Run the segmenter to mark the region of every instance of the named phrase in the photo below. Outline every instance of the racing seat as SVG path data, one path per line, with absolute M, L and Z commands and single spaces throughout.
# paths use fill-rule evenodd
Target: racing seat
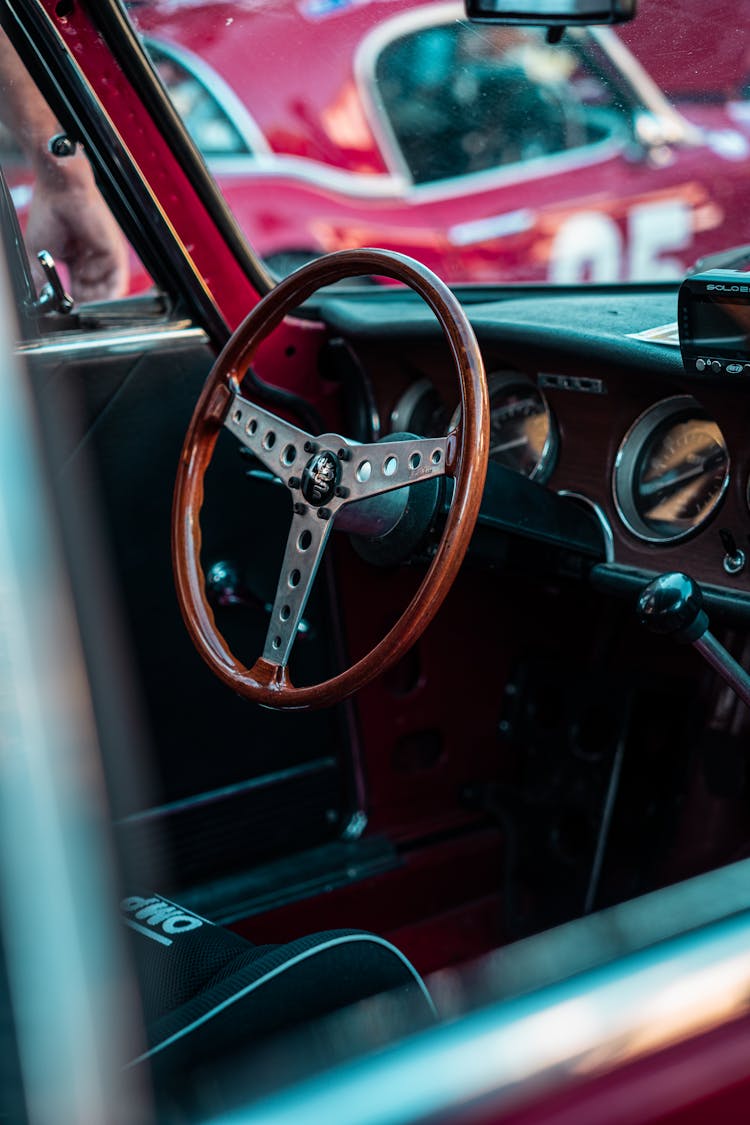
M 286 944 L 258 946 L 159 895 L 127 897 L 121 904 L 123 918 L 133 937 L 133 954 L 141 991 L 148 1048 L 131 1065 L 147 1062 L 157 1074 L 186 1074 L 287 1029 L 299 1026 L 374 995 L 397 990 L 401 1029 L 415 1030 L 436 1020 L 435 1007 L 419 974 L 397 948 L 380 937 L 359 930 L 340 930 L 316 933 Z

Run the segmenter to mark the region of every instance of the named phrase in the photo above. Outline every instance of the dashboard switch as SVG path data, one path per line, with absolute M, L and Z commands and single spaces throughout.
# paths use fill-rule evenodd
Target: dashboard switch
M 723 560 L 723 568 L 727 574 L 734 575 L 741 573 L 744 569 L 746 564 L 746 556 L 744 551 L 739 548 L 731 531 L 727 528 L 723 528 L 719 530 L 719 535 L 725 552 Z

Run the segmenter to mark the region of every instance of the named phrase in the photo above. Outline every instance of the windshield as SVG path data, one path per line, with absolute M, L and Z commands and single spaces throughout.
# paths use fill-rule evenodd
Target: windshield
M 750 240 L 746 179 L 750 157 L 750 49 L 741 29 L 750 10 L 749 0 L 640 0 L 637 20 L 618 28 L 569 29 L 559 44 L 549 45 L 542 30 L 469 24 L 461 3 L 414 0 L 140 0 L 129 11 L 167 89 L 249 241 L 274 272 L 283 274 L 319 254 L 344 248 L 379 246 L 413 255 L 451 283 L 663 281 L 680 277 L 701 257 Z

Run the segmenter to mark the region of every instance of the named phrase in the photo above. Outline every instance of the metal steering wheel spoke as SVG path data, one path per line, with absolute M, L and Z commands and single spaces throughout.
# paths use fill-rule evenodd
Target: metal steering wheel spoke
M 233 395 L 223 424 L 268 470 L 287 484 L 299 478 L 315 444 L 311 435 L 260 406 L 245 399 L 238 393 Z
M 402 255 L 368 247 L 321 256 L 281 280 L 256 304 L 225 345 L 209 375 L 188 428 L 177 471 L 172 516 L 172 552 L 177 592 L 185 623 L 199 653 L 224 684 L 244 697 L 265 706 L 295 709 L 327 706 L 351 695 L 401 658 L 430 623 L 455 579 L 468 548 L 481 503 L 489 448 L 489 404 L 486 378 L 477 339 L 455 294 L 422 264 Z M 438 319 L 460 383 L 462 425 L 444 438 L 416 438 L 359 445 L 331 432 L 315 438 L 238 394 L 238 380 L 248 368 L 266 337 L 320 288 L 345 277 L 384 276 L 409 285 L 425 300 Z M 326 681 L 295 688 L 288 674 L 288 660 L 331 527 L 335 522 L 344 530 L 376 539 L 402 517 L 397 505 L 409 496 L 405 486 L 445 474 L 455 480 L 441 538 L 417 589 L 396 622 L 370 650 Z M 201 559 L 204 483 L 221 427 L 229 429 L 263 466 L 288 487 L 294 512 L 263 655 L 249 668 L 233 652 L 219 630 L 206 591 Z M 313 346 L 322 346 L 326 336 L 323 324 L 307 334 Z
M 332 525 L 332 520 L 317 519 L 314 510 L 306 508 L 302 511 L 295 511 L 293 516 L 263 652 L 263 659 L 270 664 L 286 667 Z
M 448 463 L 450 437 L 416 438 L 405 440 L 349 445 L 350 459 L 342 465 L 341 480 L 347 503 L 372 497 L 437 476 L 443 475 L 452 470 Z

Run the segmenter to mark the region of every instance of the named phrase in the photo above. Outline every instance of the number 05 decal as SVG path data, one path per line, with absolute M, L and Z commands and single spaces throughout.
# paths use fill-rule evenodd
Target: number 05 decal
M 685 267 L 683 261 L 674 254 L 690 247 L 692 235 L 691 208 L 677 199 L 662 202 L 636 205 L 629 210 L 626 223 L 627 238 L 620 226 L 612 217 L 601 212 L 580 212 L 563 222 L 554 239 L 550 256 L 549 277 L 552 282 L 566 284 L 628 280 L 665 280 L 681 276 Z

